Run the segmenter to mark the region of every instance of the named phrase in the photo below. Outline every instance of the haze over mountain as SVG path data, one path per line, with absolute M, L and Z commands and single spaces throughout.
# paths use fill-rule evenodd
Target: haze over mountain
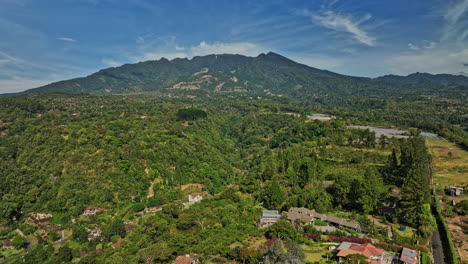
M 445 74 L 435 75 L 424 73 L 416 73 L 406 76 L 388 75 L 372 79 L 344 75 L 307 66 L 272 52 L 254 57 L 228 54 L 197 56 L 191 59 L 178 59 L 168 60 L 164 58 L 157 60 L 124 65 L 101 70 L 87 77 L 61 81 L 23 92 L 26 93 L 60 92 L 73 93 L 110 94 L 159 93 L 167 94 L 204 95 L 212 93 L 241 92 L 248 92 L 261 93 L 272 95 L 287 95 L 298 98 L 322 96 L 328 94 L 379 95 L 396 89 L 415 90 L 431 90 L 447 87 L 468 86 L 468 77 Z

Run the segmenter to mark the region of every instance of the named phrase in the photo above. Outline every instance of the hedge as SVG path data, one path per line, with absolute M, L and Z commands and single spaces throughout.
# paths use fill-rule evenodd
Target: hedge
M 434 203 L 433 203 L 436 215 L 436 218 L 438 225 L 442 241 L 446 261 L 450 264 L 458 264 L 457 254 L 447 225 L 443 218 L 442 212 L 438 196 L 435 193 L 434 198 Z

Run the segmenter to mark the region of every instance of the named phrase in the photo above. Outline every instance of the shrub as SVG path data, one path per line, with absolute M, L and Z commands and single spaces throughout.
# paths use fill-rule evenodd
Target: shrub
M 325 222 L 320 220 L 315 220 L 314 223 L 314 225 L 319 226 L 326 226 L 329 225 Z
M 133 205 L 133 211 L 136 212 L 140 212 L 144 210 L 145 209 L 145 205 L 142 203 L 137 203 Z
M 179 109 L 177 113 L 177 120 L 182 121 L 189 121 L 198 120 L 196 119 L 207 117 L 207 116 L 206 112 L 200 109 L 194 108 L 187 108 L 185 109 Z

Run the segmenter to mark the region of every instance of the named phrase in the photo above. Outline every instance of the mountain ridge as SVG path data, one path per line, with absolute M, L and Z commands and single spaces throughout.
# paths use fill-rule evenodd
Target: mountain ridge
M 235 54 L 214 54 L 202 56 L 196 56 L 190 59 L 186 58 L 177 58 L 170 60 L 164 58 L 102 69 L 88 76 L 55 82 L 47 85 L 27 90 L 16 94 L 23 94 L 53 92 L 103 94 L 113 94 L 144 93 L 153 92 L 167 94 L 193 94 L 197 96 L 217 92 L 265 92 L 271 94 L 283 94 L 295 97 L 314 97 L 317 93 L 324 94 L 379 94 L 388 90 L 407 88 L 426 88 L 435 89 L 450 86 L 468 86 L 468 77 L 462 75 L 415 73 L 406 76 L 388 75 L 374 78 L 350 76 L 312 67 L 304 64 L 298 63 L 282 55 L 272 52 L 262 53 L 255 57 L 251 57 Z M 202 70 L 207 72 L 194 75 Z

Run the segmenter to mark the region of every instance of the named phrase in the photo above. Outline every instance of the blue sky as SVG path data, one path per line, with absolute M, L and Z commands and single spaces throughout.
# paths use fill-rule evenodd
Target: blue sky
M 374 77 L 386 74 L 406 75 L 413 72 L 446 73 L 457 74 L 468 71 L 468 40 L 468 0 L 320 0 L 298 1 L 294 0 L 206 1 L 105 0 L 0 0 L 0 92 L 13 92 L 35 87 L 59 80 L 88 75 L 100 69 L 123 64 L 165 57 L 169 59 L 217 53 L 235 53 L 253 56 L 270 51 L 276 52 L 308 65 L 345 74 Z

